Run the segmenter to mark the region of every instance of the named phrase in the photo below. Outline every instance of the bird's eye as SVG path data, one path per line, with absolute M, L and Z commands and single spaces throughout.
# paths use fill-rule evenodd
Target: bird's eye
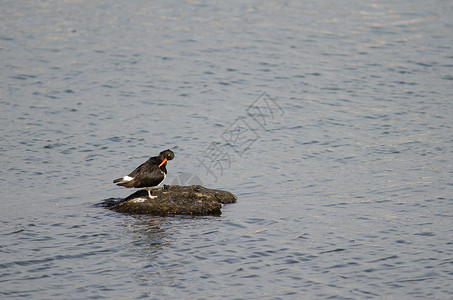
M 168 156 L 171 156 L 171 154 L 168 154 Z

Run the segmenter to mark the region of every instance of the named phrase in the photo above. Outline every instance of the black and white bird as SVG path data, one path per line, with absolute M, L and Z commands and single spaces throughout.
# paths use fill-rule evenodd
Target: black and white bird
M 114 180 L 113 183 L 115 183 L 119 186 L 122 186 L 126 188 L 142 188 L 148 191 L 149 198 L 152 199 L 157 198 L 157 196 L 152 196 L 151 193 L 152 188 L 159 185 L 165 178 L 167 173 L 166 166 L 168 160 L 172 160 L 175 156 L 173 152 L 169 149 L 163 151 L 157 156 L 149 158 L 146 162 L 142 164 L 129 174 L 123 177 Z

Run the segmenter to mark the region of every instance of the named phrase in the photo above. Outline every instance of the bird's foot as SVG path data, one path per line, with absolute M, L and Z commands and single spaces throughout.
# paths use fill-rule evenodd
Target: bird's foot
M 148 195 L 150 199 L 155 199 L 158 197 L 156 196 L 152 196 L 151 194 L 151 190 L 146 190 L 148 191 Z

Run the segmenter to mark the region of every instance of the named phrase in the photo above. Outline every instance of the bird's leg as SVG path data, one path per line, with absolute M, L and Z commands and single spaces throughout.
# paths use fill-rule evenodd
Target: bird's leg
M 147 189 L 148 193 L 150 199 L 154 199 L 158 197 L 156 196 L 152 196 L 151 193 L 151 189 Z

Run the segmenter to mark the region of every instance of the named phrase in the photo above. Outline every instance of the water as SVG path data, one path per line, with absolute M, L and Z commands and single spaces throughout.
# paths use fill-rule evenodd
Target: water
M 453 273 L 452 101 L 453 81 L 452 3 L 448 1 L 283 1 L 136 1 L 2 1 L 0 13 L 0 84 L 1 168 L 0 295 L 2 299 L 269 299 L 446 299 L 451 298 Z M 173 149 L 177 157 L 169 163 L 166 183 L 200 181 L 206 186 L 228 190 L 238 195 L 238 204 L 225 206 L 221 217 L 155 217 L 122 215 L 94 206 L 106 198 L 128 196 L 132 191 L 114 186 L 111 181 L 129 171 L 148 158 L 167 148 Z M 267 103 L 274 109 L 264 120 L 255 113 Z

